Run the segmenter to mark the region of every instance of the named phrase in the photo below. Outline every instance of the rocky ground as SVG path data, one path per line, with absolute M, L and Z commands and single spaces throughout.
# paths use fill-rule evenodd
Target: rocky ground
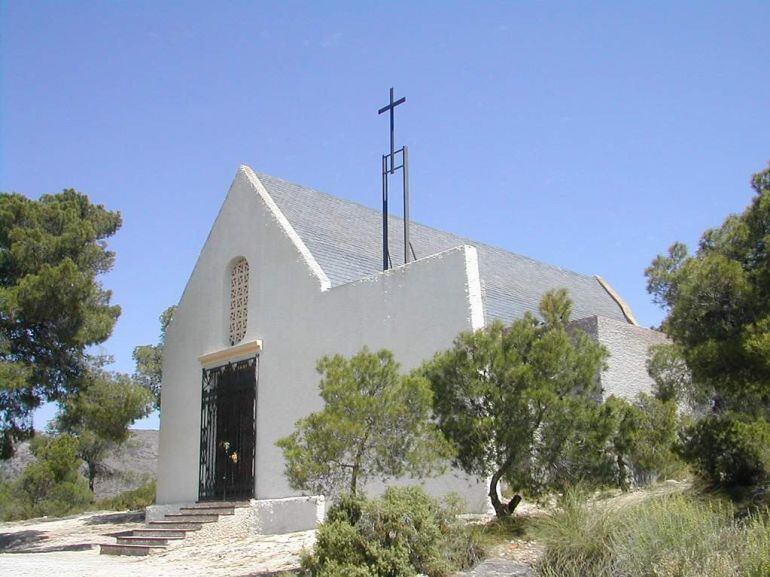
M 186 544 L 182 541 L 163 552 L 146 557 L 127 557 L 100 555 L 97 545 L 101 543 L 115 543 L 113 534 L 141 527 L 144 514 L 97 512 L 60 519 L 42 519 L 0 524 L 0 575 L 19 577 L 92 577 L 96 576 L 125 577 L 239 577 L 249 575 L 267 574 L 296 567 L 299 553 L 303 547 L 311 547 L 315 536 L 313 531 L 274 536 L 254 537 L 233 543 L 214 540 L 210 543 Z
M 106 575 L 113 577 L 240 577 L 266 575 L 297 567 L 300 550 L 311 547 L 314 541 L 314 531 L 272 536 L 257 536 L 235 542 L 225 542 L 212 538 L 210 543 L 187 544 L 183 541 L 162 552 L 146 557 L 128 557 L 99 555 L 98 543 L 114 543 L 114 534 L 143 526 L 143 513 L 96 512 L 64 518 L 32 520 L 0 524 L 0 575 L 19 577 L 87 577 Z M 500 577 L 504 576 L 531 577 L 530 565 L 539 557 L 539 548 L 533 543 L 519 539 L 493 547 L 492 557 L 470 571 L 459 574 L 465 577 Z
M 143 513 L 118 513 L 105 511 L 54 519 L 40 519 L 0 524 L 0 576 L 28 577 L 89 577 L 105 575 L 117 577 L 161 577 L 182 575 L 186 577 L 242 577 L 272 574 L 297 567 L 300 550 L 313 546 L 314 531 L 286 535 L 255 537 L 235 543 L 213 541 L 203 546 L 199 543 L 194 546 L 180 542 L 164 552 L 145 557 L 127 557 L 99 555 L 98 543 L 115 543 L 114 534 L 143 526 Z M 158 431 L 132 431 L 132 441 L 122 450 L 111 457 L 108 463 L 115 474 L 97 481 L 97 498 L 106 498 L 136 487 L 154 477 L 157 458 Z M 516 540 L 496 546 L 491 557 L 472 570 L 459 574 L 464 577 L 530 577 L 532 564 L 539 554 L 538 546 L 522 540 Z M 23 443 L 14 458 L 0 463 L 0 478 L 15 479 L 33 457 L 29 452 L 28 443 Z

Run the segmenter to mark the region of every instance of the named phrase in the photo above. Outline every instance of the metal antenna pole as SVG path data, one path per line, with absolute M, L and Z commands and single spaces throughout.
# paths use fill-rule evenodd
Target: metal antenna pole
M 389 111 L 390 123 L 390 173 L 393 174 L 394 172 L 395 158 L 395 148 L 394 125 L 394 112 L 395 108 L 394 101 L 394 89 L 395 88 L 391 87 L 389 93 L 390 107 Z
M 382 195 L 383 208 L 382 212 L 383 242 L 383 269 L 384 271 L 389 269 L 389 257 L 388 234 L 388 165 L 387 156 L 383 154 L 382 161 Z
M 389 104 L 379 109 L 378 114 L 389 112 L 390 130 L 390 153 L 383 156 L 382 174 L 383 206 L 383 270 L 388 270 L 390 266 L 390 259 L 388 243 L 388 175 L 393 175 L 398 168 L 404 169 L 404 194 L 405 232 L 405 263 L 409 262 L 408 219 L 408 169 L 404 168 L 406 161 L 406 147 L 396 152 L 395 146 L 395 140 L 394 115 L 395 107 L 406 102 L 405 96 L 394 102 L 394 90 L 392 86 L 389 91 Z M 402 166 L 396 166 L 396 156 L 397 152 L 402 152 Z
M 410 262 L 410 249 L 411 245 L 409 236 L 410 230 L 409 197 L 409 180 L 408 157 L 408 147 L 404 145 L 403 150 L 402 162 L 403 172 L 403 191 L 404 213 L 404 262 L 405 264 Z

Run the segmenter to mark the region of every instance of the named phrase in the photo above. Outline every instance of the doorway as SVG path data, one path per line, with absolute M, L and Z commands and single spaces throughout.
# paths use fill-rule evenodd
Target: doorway
M 256 398 L 258 380 L 259 356 L 209 369 L 203 369 L 202 387 L 200 451 L 199 486 L 199 501 L 241 501 L 253 498 L 255 485 L 256 415 Z

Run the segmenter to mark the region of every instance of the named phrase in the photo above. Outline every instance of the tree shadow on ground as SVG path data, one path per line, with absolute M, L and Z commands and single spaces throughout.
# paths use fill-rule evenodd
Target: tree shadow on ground
M 90 543 L 82 543 L 62 545 L 55 545 L 47 547 L 41 546 L 50 538 L 44 531 L 30 530 L 6 533 L 0 533 L 0 553 L 9 554 L 42 553 L 72 551 L 81 551 L 93 549 L 94 545 Z
M 300 569 L 289 569 L 287 570 L 280 570 L 252 573 L 248 574 L 242 577 L 273 577 L 296 576 L 300 575 Z
M 94 549 L 96 545 L 89 543 L 81 543 L 77 544 L 62 545 L 47 547 L 33 548 L 26 550 L 14 551 L 10 551 L 10 553 L 50 553 L 55 552 L 78 551 L 82 551 Z
M 48 537 L 44 531 L 32 530 L 19 531 L 6 533 L 0 533 L 0 552 L 5 553 L 10 553 L 30 551 L 36 546 L 48 539 Z
M 87 525 L 110 524 L 131 523 L 144 523 L 145 515 L 143 511 L 132 511 L 128 512 L 111 513 L 100 515 L 94 515 L 83 522 Z

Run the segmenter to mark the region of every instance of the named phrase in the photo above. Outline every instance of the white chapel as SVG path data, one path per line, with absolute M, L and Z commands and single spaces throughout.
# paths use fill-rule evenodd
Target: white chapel
M 317 392 L 316 360 L 327 354 L 354 355 L 364 346 L 390 349 L 406 371 L 450 345 L 458 332 L 479 329 L 496 318 L 507 323 L 536 308 L 544 291 L 565 287 L 573 301 L 573 317 L 584 330 L 607 346 L 611 354 L 608 367 L 599 377 L 605 393 L 629 397 L 652 386 L 645 367 L 648 346 L 664 341 L 662 334 L 637 326 L 630 308 L 603 278 L 579 274 L 418 224 L 411 225 L 411 241 L 417 260 L 382 271 L 382 212 L 240 166 L 208 236 L 167 331 L 164 355 L 157 498 L 159 508 L 203 501 L 247 501 L 273 504 L 270 514 L 292 518 L 285 527 L 308 528 L 318 516 L 319 497 L 298 499 L 285 478 L 282 454 L 274 442 L 292 432 L 295 421 L 322 407 Z M 485 511 L 488 503 L 486 482 L 456 472 L 421 482 L 434 494 L 454 492 L 462 496 L 469 511 Z M 403 254 L 400 219 L 391 218 L 391 254 Z

